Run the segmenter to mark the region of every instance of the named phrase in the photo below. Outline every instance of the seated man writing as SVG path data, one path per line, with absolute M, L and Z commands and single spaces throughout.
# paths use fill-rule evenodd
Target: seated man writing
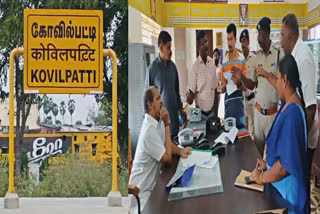
M 282 103 L 281 107 L 266 138 L 267 149 L 266 154 L 266 161 L 258 161 L 255 168 L 249 178 L 259 184 L 264 183 L 271 183 L 279 192 L 283 198 L 290 202 L 289 213 L 310 213 L 310 204 L 307 203 L 308 195 L 306 194 L 307 182 L 306 160 L 307 142 L 307 130 L 305 114 L 306 111 L 297 64 L 293 56 L 289 54 L 283 57 L 280 62 L 276 77 L 266 71 L 260 67 L 257 68 L 258 72 L 257 75 L 266 78 L 277 90 Z
M 144 98 L 144 107 L 146 113 L 143 122 L 138 142 L 132 169 L 129 181 L 129 185 L 136 185 L 140 190 L 139 196 L 141 204 L 141 209 L 142 211 L 160 174 L 161 164 L 170 164 L 172 158 L 172 154 L 177 154 L 184 158 L 190 155 L 190 147 L 186 148 L 179 148 L 171 141 L 169 115 L 167 110 L 164 106 L 159 91 L 156 87 L 150 87 L 145 91 Z M 135 198 L 132 197 L 130 203 L 131 213 L 136 214 L 138 207 Z

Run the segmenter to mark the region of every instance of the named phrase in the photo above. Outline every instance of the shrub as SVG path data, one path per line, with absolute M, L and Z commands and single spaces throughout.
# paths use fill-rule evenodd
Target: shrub
M 50 165 L 43 169 L 41 173 L 41 180 L 39 185 L 36 185 L 35 181 L 32 176 L 28 176 L 24 173 L 22 173 L 22 177 L 16 178 L 15 181 L 16 190 L 20 197 L 77 197 L 100 196 L 107 196 L 111 189 L 112 169 L 111 161 L 102 162 L 97 160 L 91 160 L 88 156 L 67 154 L 65 164 L 57 165 Z M 118 180 L 119 190 L 122 196 L 127 196 L 128 192 L 127 186 L 128 180 L 128 173 L 127 166 L 121 162 L 118 166 Z M 0 166 L 0 197 L 2 197 L 6 194 L 8 187 L 8 166 Z

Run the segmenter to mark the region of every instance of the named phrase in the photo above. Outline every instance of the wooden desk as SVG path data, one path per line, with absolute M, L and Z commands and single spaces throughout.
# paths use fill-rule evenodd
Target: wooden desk
M 220 214 L 225 213 L 229 214 L 236 213 L 247 213 L 288 207 L 288 202 L 284 200 L 278 192 L 273 188 L 271 184 L 265 184 L 265 192 L 260 192 L 246 189 L 234 186 L 235 179 L 239 174 L 242 168 L 251 172 L 254 168 L 258 157 L 261 158 L 256 146 L 249 136 L 237 140 L 234 144 L 228 145 L 225 154 L 220 157 L 219 158 L 222 180 L 224 192 L 205 196 L 188 199 L 172 201 L 168 201 L 169 192 L 165 192 L 165 186 L 169 181 L 175 172 L 179 158 L 174 156 L 172 167 L 164 170 L 160 176 L 151 194 L 149 199 L 142 212 L 145 214 L 183 214 L 197 214 L 216 213 Z M 208 139 L 213 142 L 214 138 Z

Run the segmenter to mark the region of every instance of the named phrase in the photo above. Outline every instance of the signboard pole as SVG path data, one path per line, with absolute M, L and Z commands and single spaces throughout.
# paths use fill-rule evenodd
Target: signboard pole
M 112 77 L 112 186 L 111 190 L 108 195 L 108 205 L 111 207 L 119 206 L 120 208 L 122 205 L 122 200 L 121 195 L 118 189 L 118 181 L 117 160 L 117 147 L 118 139 L 117 135 L 118 131 L 118 122 L 117 124 L 118 116 L 118 112 L 117 91 L 117 58 L 115 52 L 111 49 L 104 49 L 103 52 L 103 56 L 106 57 L 108 56 L 112 58 L 112 66 L 113 70 Z
M 122 200 L 121 195 L 118 189 L 118 176 L 117 165 L 118 149 L 117 145 L 118 141 L 118 123 L 117 76 L 117 58 L 115 52 L 110 49 L 103 49 L 103 12 L 100 10 L 49 10 L 24 9 L 24 48 L 16 48 L 11 52 L 10 59 L 10 119 L 9 142 L 9 185 L 8 192 L 5 198 L 5 208 L 19 208 L 19 196 L 15 193 L 14 182 L 14 164 L 15 158 L 14 145 L 14 62 L 16 57 L 24 54 L 24 93 L 49 94 L 54 94 L 59 93 L 63 94 L 67 91 L 71 94 L 88 94 L 103 93 L 103 56 L 112 58 L 113 70 L 112 95 L 112 187 L 108 197 L 108 202 L 109 206 L 122 206 Z
M 24 54 L 24 49 L 22 48 L 17 48 L 13 49 L 10 55 L 10 90 L 9 95 L 10 109 L 10 113 L 9 118 L 10 116 L 9 137 L 9 184 L 8 191 L 6 195 L 4 203 L 4 207 L 8 209 L 14 209 L 19 207 L 19 198 L 17 193 L 15 193 L 14 180 L 14 163 L 15 159 L 14 148 L 14 117 L 15 113 L 14 102 L 14 66 L 15 58 L 20 56 Z

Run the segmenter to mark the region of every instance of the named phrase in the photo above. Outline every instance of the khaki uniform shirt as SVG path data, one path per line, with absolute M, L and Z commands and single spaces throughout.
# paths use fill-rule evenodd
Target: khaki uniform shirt
M 250 51 L 249 50 L 249 54 L 247 58 L 246 57 L 247 71 L 247 77 L 251 79 L 254 79 L 255 74 L 256 76 L 255 69 L 255 64 L 256 66 L 255 62 L 256 62 L 255 60 L 256 56 Z M 244 93 L 246 97 L 250 95 L 250 94 L 255 91 L 254 90 L 246 89 L 248 90 Z
M 261 77 L 257 77 L 257 71 L 258 70 L 254 69 L 254 75 L 252 76 L 252 80 L 254 81 L 258 81 L 258 84 L 256 90 L 256 97 L 255 95 L 256 100 L 260 105 L 263 109 L 268 109 L 278 104 L 278 94 L 277 89 L 272 86 L 268 81 L 266 78 Z M 256 61 L 256 66 L 262 66 L 262 68 L 268 72 L 274 74 L 272 75 L 276 75 L 277 69 L 278 54 L 279 56 L 279 61 L 283 55 L 279 48 L 274 47 L 273 43 L 272 45 L 271 43 L 270 49 L 268 53 L 264 53 L 262 49 L 257 53 L 255 61 Z

